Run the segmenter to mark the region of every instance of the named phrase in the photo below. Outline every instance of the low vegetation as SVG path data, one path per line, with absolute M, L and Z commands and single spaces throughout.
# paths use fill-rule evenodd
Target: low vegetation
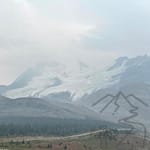
M 143 139 L 142 137 L 138 137 L 134 134 L 125 132 L 119 132 L 116 130 L 109 129 L 102 132 L 94 133 L 92 132 L 87 135 L 79 136 L 75 136 L 71 138 L 70 137 L 66 138 L 55 139 L 45 138 L 38 140 L 38 138 L 33 139 L 31 140 L 27 138 L 23 137 L 25 138 L 23 140 L 19 139 L 9 140 L 11 139 L 1 139 L 0 142 L 0 149 L 11 150 L 60 150 L 149 150 L 150 148 L 150 142 L 146 139 L 144 146 L 143 143 Z

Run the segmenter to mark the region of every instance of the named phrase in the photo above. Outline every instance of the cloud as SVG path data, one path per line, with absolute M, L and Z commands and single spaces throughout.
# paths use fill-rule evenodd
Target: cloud
M 150 3 L 149 1 L 145 0 L 142 1 L 138 0 L 134 0 L 132 1 L 128 0 L 124 1 L 114 0 L 115 1 L 106 0 L 106 1 L 102 3 L 102 1 L 96 1 L 97 3 L 97 7 L 95 7 L 95 11 L 103 18 L 103 30 L 101 30 L 101 26 L 98 26 L 98 25 L 85 36 L 83 37 L 81 42 L 83 47 L 87 48 L 88 49 L 96 49 L 100 51 L 113 51 L 120 54 L 125 55 L 132 55 L 132 56 L 136 55 L 140 55 L 146 53 L 150 53 L 149 48 L 150 50 L 150 45 L 149 40 L 150 36 L 150 32 L 149 28 L 150 24 L 150 20 L 148 19 L 150 16 L 150 11 L 148 7 Z
M 148 7 L 150 3 L 148 0 L 128 0 L 124 1 L 116 0 L 113 1 L 109 0 L 104 1 L 102 0 L 95 0 L 93 1 L 89 0 L 85 1 L 79 0 L 47 0 L 43 1 L 39 0 L 5 0 L 0 2 L 0 69 L 0 73 L 2 77 L 0 83 L 10 83 L 20 73 L 31 65 L 44 61 L 59 61 L 67 63 L 77 60 L 82 60 L 89 64 L 92 64 L 99 67 L 99 65 L 121 55 L 137 55 L 147 53 L 149 53 L 150 44 L 148 40 L 150 37 L 150 29 L 149 31 L 150 22 L 148 18 L 150 17 L 150 11 Z
M 6 0 L 4 1 L 0 1 L 0 7 L 3 7 L 0 10 L 0 18 L 1 22 L 0 27 L 0 65 L 1 69 L 0 73 L 2 77 L 1 83 L 7 83 L 14 80 L 14 76 L 20 74 L 23 70 L 31 65 L 47 60 L 53 61 L 53 60 L 57 61 L 61 59 L 61 61 L 67 59 L 71 59 L 68 57 L 77 58 L 80 54 L 82 50 L 78 50 L 78 44 L 80 40 L 80 37 L 90 30 L 94 28 L 94 26 L 90 24 L 85 24 L 76 20 L 73 21 L 69 19 L 61 19 L 61 15 L 63 17 L 64 13 L 61 9 L 59 12 L 60 16 L 57 14 L 60 18 L 55 17 L 55 9 L 52 15 L 45 15 L 42 13 L 44 8 L 39 8 L 35 2 L 30 2 L 26 0 Z M 66 4 L 65 8 L 71 9 Z M 58 3 L 57 7 L 58 6 L 61 8 Z M 52 6 L 49 4 L 50 8 Z

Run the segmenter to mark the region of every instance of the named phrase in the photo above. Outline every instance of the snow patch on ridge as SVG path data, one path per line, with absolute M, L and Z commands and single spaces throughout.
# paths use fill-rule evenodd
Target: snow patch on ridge
M 74 101 L 75 100 L 87 94 L 90 94 L 95 91 L 99 90 L 99 89 L 108 87 L 118 82 L 118 80 L 113 80 L 113 76 L 119 74 L 125 70 L 125 63 L 123 63 L 117 67 L 113 69 L 108 70 L 108 68 L 106 68 L 102 70 L 95 70 L 91 68 L 90 68 L 85 64 L 80 62 L 75 69 L 73 68 L 69 68 L 66 66 L 61 64 L 45 65 L 39 65 L 34 68 L 28 70 L 25 74 L 26 75 L 22 74 L 18 79 L 17 82 L 19 82 L 20 86 L 22 81 L 26 81 L 25 86 L 24 86 L 17 88 L 12 89 L 3 94 L 4 95 L 11 98 L 26 97 L 44 97 L 50 94 L 56 93 L 69 92 L 72 96 Z M 28 80 L 23 79 L 27 76 L 31 74 L 31 72 L 37 72 L 37 75 L 32 76 L 28 76 Z M 13 84 L 15 85 L 15 81 Z

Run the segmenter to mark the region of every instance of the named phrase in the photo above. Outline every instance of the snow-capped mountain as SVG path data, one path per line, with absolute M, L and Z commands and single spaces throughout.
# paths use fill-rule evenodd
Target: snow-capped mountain
M 91 107 L 91 108 L 99 113 L 101 118 L 105 118 L 105 119 L 117 122 L 124 121 L 123 119 L 128 119 L 129 117 L 129 120 L 126 120 L 128 124 L 128 121 L 134 126 L 138 126 L 140 128 L 141 126 L 145 127 L 149 132 L 150 130 L 150 121 L 149 117 L 150 111 L 150 69 L 149 71 L 150 65 L 150 57 L 148 56 L 140 56 L 135 58 L 130 59 L 125 57 L 117 59 L 115 64 L 107 69 L 109 71 L 107 72 L 113 71 L 118 68 L 123 68 L 121 72 L 112 77 L 112 81 L 110 82 L 115 83 L 110 86 L 102 89 L 100 89 L 91 94 L 87 95 L 87 94 L 83 96 L 80 100 L 80 103 L 85 104 L 89 107 Z M 93 108 L 93 104 L 97 104 L 94 106 Z M 137 123 L 138 125 L 135 124 Z
M 66 66 L 61 64 L 57 64 L 57 63 L 49 65 L 45 64 L 35 66 L 35 67 L 31 68 L 26 71 L 15 80 L 12 84 L 8 86 L 6 91 L 2 93 L 4 94 L 3 95 L 11 98 L 26 97 L 49 97 L 54 99 L 57 98 L 61 98 L 71 100 L 69 101 L 75 100 L 80 98 L 86 94 L 89 94 L 98 89 L 106 87 L 112 84 L 111 82 L 112 78 L 112 76 L 121 71 L 122 68 L 112 71 L 109 72 L 104 70 L 104 71 L 95 70 L 87 66 L 86 64 L 79 62 L 75 68 L 69 68 Z
M 115 60 L 113 64 L 103 69 L 95 69 L 91 68 L 87 65 L 81 62 L 77 63 L 76 67 L 67 67 L 69 66 L 57 63 L 53 63 L 49 65 L 42 64 L 31 68 L 26 71 L 21 75 L 10 85 L 6 87 L 1 87 L 1 95 L 11 98 L 29 97 L 40 98 L 44 99 L 48 102 L 52 102 L 56 104 L 61 102 L 67 106 L 65 107 L 71 107 L 66 104 L 75 105 L 76 104 L 80 105 L 97 112 L 100 118 L 109 120 L 116 121 L 115 115 L 111 112 L 119 105 L 119 108 L 116 114 L 116 117 L 124 116 L 129 116 L 134 108 L 125 101 L 121 93 L 119 98 L 118 103 L 111 103 L 107 109 L 105 109 L 105 113 L 102 114 L 99 110 L 103 107 L 108 103 L 110 99 L 106 99 L 95 107 L 92 105 L 99 100 L 107 95 L 116 96 L 120 90 L 125 96 L 133 95 L 142 100 L 148 106 L 150 106 L 150 56 L 144 55 L 146 56 L 140 56 L 133 58 L 122 57 Z M 137 119 L 142 120 L 148 127 L 150 124 L 150 120 L 148 115 L 150 111 L 149 107 L 145 107 L 140 103 L 135 101 L 136 98 L 130 97 L 129 101 L 139 105 L 135 107 L 139 107 L 138 111 L 139 111 Z
M 37 98 L 45 97 L 50 99 L 73 101 L 78 101 L 85 99 L 84 102 L 88 103 L 88 99 L 90 99 L 94 96 L 96 100 L 100 96 L 106 92 L 100 92 L 106 89 L 110 89 L 107 91 L 111 93 L 122 91 L 126 93 L 130 92 L 136 94 L 140 96 L 149 96 L 149 92 L 145 92 L 150 90 L 150 70 L 147 68 L 150 68 L 150 56 L 138 56 L 140 57 L 131 58 L 123 57 L 119 58 L 115 61 L 113 65 L 109 66 L 102 70 L 100 69 L 94 69 L 81 62 L 77 63 L 75 67 L 71 68 L 66 65 L 56 63 L 52 63 L 49 65 L 45 64 L 41 64 L 31 68 L 26 71 L 22 74 L 10 85 L 5 88 L 2 93 L 3 95 L 11 98 L 26 97 L 39 97 Z M 95 95 L 99 95 L 98 97 Z
M 146 55 L 144 56 L 140 56 L 133 58 L 122 57 L 116 60 L 114 64 L 106 69 L 105 73 L 110 75 L 110 83 L 112 84 L 106 84 L 110 86 L 106 86 L 95 91 L 90 94 L 85 94 L 81 99 L 83 100 L 80 100 L 90 104 L 100 98 L 107 94 L 116 94 L 120 91 L 124 92 L 126 95 L 133 94 L 140 98 L 149 99 L 150 95 L 150 69 L 149 71 L 150 65 L 150 57 Z M 92 102 L 91 100 L 92 98 Z

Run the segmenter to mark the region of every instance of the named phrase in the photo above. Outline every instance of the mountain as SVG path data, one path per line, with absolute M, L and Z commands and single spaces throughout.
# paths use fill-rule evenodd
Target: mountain
M 114 64 L 111 65 L 102 70 L 90 68 L 90 67 L 82 62 L 77 63 L 76 67 L 69 67 L 66 65 L 55 63 L 51 63 L 50 65 L 44 64 L 37 65 L 27 70 L 18 77 L 13 83 L 8 86 L 1 86 L 0 88 L 1 94 L 10 98 L 29 97 L 43 98 L 44 97 L 51 99 L 63 101 L 82 101 L 82 100 L 86 103 L 93 97 L 95 97 L 95 100 L 106 93 L 116 93 L 119 91 L 123 91 L 126 95 L 131 93 L 135 94 L 140 97 L 149 98 L 150 84 L 150 70 L 147 68 L 150 68 L 150 56 L 144 55 L 146 56 L 140 56 L 133 58 L 121 57 L 114 61 Z M 94 100 L 90 100 L 92 104 Z
M 29 97 L 34 97 L 41 98 L 45 97 L 51 99 L 56 99 L 62 101 L 75 101 L 79 99 L 85 95 L 85 94 L 89 94 L 102 88 L 107 87 L 113 84 L 112 79 L 112 77 L 116 75 L 118 73 L 120 73 L 121 69 L 119 69 L 109 72 L 106 70 L 100 71 L 102 70 L 96 69 L 90 68 L 90 67 L 82 62 L 78 62 L 75 67 L 69 67 L 66 65 L 55 63 L 49 64 L 51 65 L 43 64 L 37 65 L 31 68 L 30 68 L 23 73 L 11 84 L 3 91 L 2 95 L 3 95 L 10 98 Z
M 74 105 L 69 103 L 55 102 L 45 101 L 47 100 L 36 98 L 23 98 L 11 99 L 1 96 L 0 97 L 0 117 L 48 117 L 52 118 L 69 119 L 97 119 L 100 117 L 95 112 L 82 106 Z
M 86 94 L 80 99 L 78 103 L 87 105 L 87 106 L 100 113 L 100 117 L 103 118 L 117 122 L 122 119 L 129 118 L 130 118 L 130 122 L 133 126 L 137 126 L 136 123 L 138 123 L 138 127 L 141 128 L 141 125 L 142 126 L 148 130 L 150 130 L 149 126 L 150 124 L 149 114 L 150 112 L 150 99 L 149 101 L 150 95 L 150 69 L 149 71 L 150 65 L 150 57 L 145 55 L 146 56 L 139 56 L 135 58 L 128 58 L 124 57 L 117 59 L 115 63 L 107 69 L 107 73 L 111 72 L 115 72 L 115 70 L 121 70 L 121 72 L 113 76 L 111 81 L 113 84 L 107 87 L 98 90 L 90 94 Z M 96 105 L 93 108 L 93 104 L 98 104 Z M 116 113 L 113 111 L 117 109 Z M 104 109 L 104 111 L 100 111 Z M 116 101 L 114 100 L 117 99 Z M 96 103 L 99 102 L 101 103 Z
M 13 83 L 6 87 L 8 88 L 3 93 L 3 95 L 11 98 L 28 97 L 37 97 L 39 98 L 44 97 L 48 97 L 54 99 L 59 99 L 62 101 L 66 100 L 69 101 L 75 100 L 81 97 L 86 93 L 90 93 L 103 84 L 104 81 L 103 76 L 100 71 L 97 72 L 86 65 L 86 64 L 79 62 L 74 68 L 70 68 L 67 66 L 61 64 L 55 63 L 49 65 L 45 64 L 41 64 L 31 68 L 27 70 L 18 77 Z M 102 80 L 99 80 L 99 73 L 101 77 Z
M 90 67 L 82 62 L 77 63 L 75 67 L 71 67 L 67 65 L 57 63 L 53 63 L 49 65 L 45 64 L 41 64 L 31 68 L 27 70 L 16 79 L 13 83 L 3 89 L 2 95 L 11 98 L 29 97 L 36 98 L 41 100 L 46 99 L 47 102 L 55 104 L 57 106 L 62 102 L 68 108 L 67 104 L 71 105 L 71 107 L 75 105 L 82 106 L 97 112 L 100 113 L 100 117 L 110 120 L 115 120 L 112 111 L 116 105 L 113 103 L 108 107 L 103 116 L 99 111 L 99 109 L 104 106 L 110 100 L 106 99 L 99 105 L 93 108 L 93 104 L 99 100 L 107 95 L 116 96 L 121 91 L 125 96 L 132 95 L 140 99 L 150 107 L 150 69 L 150 56 L 144 55 L 146 56 L 139 56 L 134 58 L 122 57 L 115 60 L 113 64 L 103 69 L 94 69 Z M 150 124 L 150 120 L 148 114 L 150 113 L 150 109 L 149 109 L 138 102 L 135 102 L 137 108 L 139 107 L 138 119 L 142 120 L 148 127 Z M 125 101 L 123 96 L 120 96 L 119 100 L 120 106 L 119 113 L 122 115 L 129 115 L 132 108 L 130 104 Z M 129 101 L 133 102 L 135 101 L 134 97 L 130 97 Z M 125 108 L 123 103 L 123 102 L 125 103 Z
M 85 94 L 79 101 L 87 104 L 90 105 L 97 100 L 102 97 L 108 94 L 112 94 L 115 95 L 120 91 L 121 91 L 126 95 L 134 94 L 135 95 L 140 98 L 149 103 L 150 91 L 150 69 L 149 71 L 150 65 L 150 56 L 144 55 L 146 56 L 140 56 L 133 58 L 122 57 L 116 60 L 114 64 L 111 66 L 107 68 L 106 74 L 112 75 L 111 78 L 110 82 L 109 86 L 106 86 L 95 91 L 90 94 Z M 113 71 L 113 76 L 112 74 Z

